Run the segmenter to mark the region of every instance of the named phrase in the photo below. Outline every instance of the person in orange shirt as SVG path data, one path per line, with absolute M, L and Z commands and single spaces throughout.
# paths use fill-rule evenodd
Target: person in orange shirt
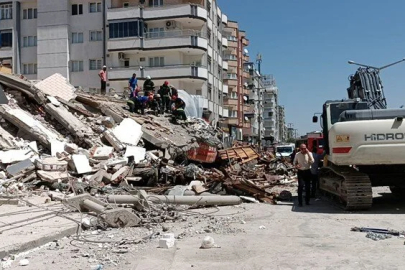
M 100 78 L 101 82 L 101 94 L 104 95 L 106 94 L 106 86 L 107 76 L 107 72 L 106 74 L 107 67 L 104 65 L 102 69 L 103 70 L 100 70 L 99 74 L 98 74 Z

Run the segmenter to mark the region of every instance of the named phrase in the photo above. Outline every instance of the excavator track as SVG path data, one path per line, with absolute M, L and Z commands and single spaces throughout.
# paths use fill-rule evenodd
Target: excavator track
M 347 166 L 337 166 L 334 165 L 321 168 L 319 178 L 319 188 L 323 191 L 332 195 L 342 203 L 345 210 L 364 210 L 369 209 L 372 205 L 372 188 L 370 179 L 367 175 Z

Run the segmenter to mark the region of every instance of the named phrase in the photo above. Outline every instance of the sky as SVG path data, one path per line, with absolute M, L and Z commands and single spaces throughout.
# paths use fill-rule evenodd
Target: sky
M 285 106 L 286 114 L 286 123 L 293 123 L 294 128 L 298 129 L 298 134 L 303 135 L 310 131 L 321 130 L 319 124 L 312 124 L 312 115 L 322 111 L 322 106 L 326 100 L 347 98 L 348 77 L 356 72 L 357 66 L 347 64 L 347 60 L 378 67 L 403 59 L 405 55 L 405 1 L 401 0 L 380 1 L 374 0 L 341 0 L 337 1 L 315 0 L 218 0 L 221 10 L 228 16 L 228 20 L 238 21 L 240 29 L 245 30 L 250 43 L 248 50 L 252 61 L 256 58 L 257 52 L 262 54 L 261 74 L 274 74 L 279 90 L 279 104 Z M 405 62 L 381 71 L 380 75 L 389 108 L 397 108 L 405 104 Z

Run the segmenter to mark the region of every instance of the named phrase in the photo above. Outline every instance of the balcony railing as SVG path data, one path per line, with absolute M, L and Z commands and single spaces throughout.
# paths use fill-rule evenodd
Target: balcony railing
M 197 4 L 193 4 L 188 2 L 183 4 L 174 3 L 176 4 L 170 4 L 166 3 L 162 6 L 152 7 L 145 5 L 145 8 L 143 10 L 143 18 L 147 19 L 160 18 L 171 17 L 169 18 L 188 16 L 201 18 L 205 20 L 207 19 L 207 12 L 205 8 Z M 134 6 L 125 7 L 125 8 L 121 5 L 118 7 L 110 7 L 107 12 L 107 20 L 115 20 L 124 19 L 137 18 L 141 17 L 141 10 L 138 5 Z M 200 22 L 203 24 L 203 21 Z
M 206 32 L 201 31 L 192 29 L 184 29 L 182 30 L 162 31 L 153 32 L 149 32 L 145 33 L 145 38 L 151 38 L 149 39 L 160 38 L 165 38 L 182 37 L 197 36 L 202 38 L 206 38 Z
M 145 39 L 141 39 L 137 37 L 119 38 L 109 39 L 107 44 L 108 50 L 112 51 L 121 50 L 128 50 L 142 48 L 154 48 L 158 47 L 160 48 L 169 47 L 190 46 L 194 47 L 207 48 L 208 40 L 204 37 L 206 36 L 204 32 L 190 29 L 183 30 L 166 31 L 158 32 L 147 32 L 145 35 Z
M 155 79 L 160 78 L 185 77 L 191 77 L 203 79 L 208 79 L 208 71 L 205 66 L 201 65 L 197 66 L 192 64 L 181 64 L 179 65 L 174 65 L 152 66 L 142 66 L 143 69 L 141 71 L 141 66 L 121 67 L 111 67 L 107 72 L 107 76 L 109 80 L 127 80 L 130 75 L 135 71 L 139 77 L 145 77 L 148 75 Z

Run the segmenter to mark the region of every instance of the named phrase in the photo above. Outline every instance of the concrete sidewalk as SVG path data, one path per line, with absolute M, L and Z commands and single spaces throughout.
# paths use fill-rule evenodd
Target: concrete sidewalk
M 80 214 L 76 213 L 64 213 L 65 207 L 59 202 L 45 203 L 46 197 L 35 196 L 27 200 L 37 206 L 43 207 L 44 209 L 33 206 L 21 206 L 5 204 L 0 205 L 0 232 L 2 241 L 0 241 L 0 258 L 3 258 L 11 254 L 15 254 L 32 249 L 47 243 L 75 233 L 78 227 L 78 223 L 61 216 L 57 216 L 58 214 L 80 221 Z

